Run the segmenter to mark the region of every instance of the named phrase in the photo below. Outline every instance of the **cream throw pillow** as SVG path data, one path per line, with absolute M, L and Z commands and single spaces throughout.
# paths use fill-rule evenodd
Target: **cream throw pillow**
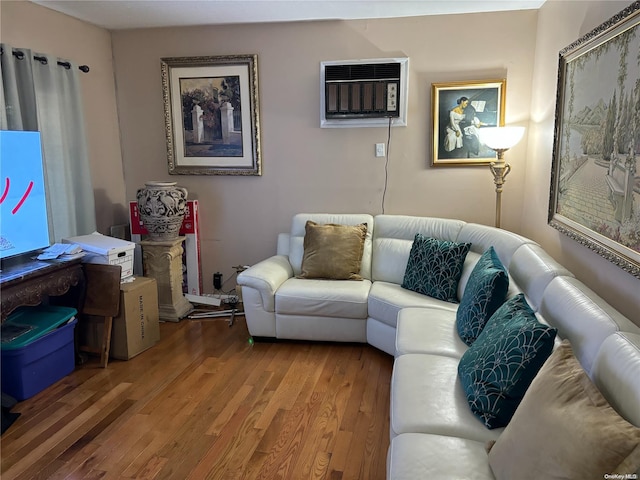
M 367 224 L 365 223 L 354 226 L 331 224 L 318 224 L 312 221 L 307 221 L 305 226 L 304 251 L 301 268 L 301 273 L 297 278 L 310 278 L 353 280 L 363 280 L 359 275 L 367 230 Z
M 617 478 L 609 475 L 619 474 L 624 478 L 625 474 L 634 474 L 640 465 L 640 430 L 622 418 L 609 404 L 589 378 L 575 357 L 569 343 L 566 339 L 548 359 L 531 384 L 510 422 L 495 443 L 489 446 L 489 463 L 497 479 L 539 480 L 544 479 L 590 479 Z

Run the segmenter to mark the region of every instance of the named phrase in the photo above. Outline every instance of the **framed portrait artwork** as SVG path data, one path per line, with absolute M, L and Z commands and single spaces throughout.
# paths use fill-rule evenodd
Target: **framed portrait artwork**
M 504 126 L 504 117 L 506 80 L 494 80 L 458 82 L 432 84 L 433 130 L 433 147 L 432 166 L 487 165 L 496 159 L 496 153 L 481 143 L 479 137 L 479 130 L 484 127 Z
M 204 175 L 261 175 L 262 167 L 260 141 L 257 55 L 230 55 L 226 56 L 185 57 L 161 58 L 161 66 L 169 174 Z
M 640 2 L 636 2 L 560 52 L 548 221 L 550 225 L 617 265 L 635 277 L 640 278 L 640 57 Z

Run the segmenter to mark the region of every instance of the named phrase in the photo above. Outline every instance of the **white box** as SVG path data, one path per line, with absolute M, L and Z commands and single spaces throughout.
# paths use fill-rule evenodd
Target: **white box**
M 119 265 L 122 267 L 121 278 L 124 279 L 133 275 L 133 262 L 135 243 L 103 235 L 98 233 L 93 234 L 66 238 L 61 240 L 64 243 L 73 243 L 78 245 L 87 253 L 83 258 L 83 262 L 104 264 Z

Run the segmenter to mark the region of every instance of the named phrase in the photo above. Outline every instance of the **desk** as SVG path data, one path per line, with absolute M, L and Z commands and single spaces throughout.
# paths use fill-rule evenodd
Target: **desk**
M 23 305 L 34 306 L 39 304 L 49 296 L 58 296 L 67 293 L 73 287 L 82 283 L 84 279 L 80 257 L 73 260 L 63 261 L 59 260 L 45 261 L 34 260 L 17 265 L 4 267 L 0 273 L 0 292 L 1 312 L 0 318 L 3 323 L 8 315 L 16 308 Z

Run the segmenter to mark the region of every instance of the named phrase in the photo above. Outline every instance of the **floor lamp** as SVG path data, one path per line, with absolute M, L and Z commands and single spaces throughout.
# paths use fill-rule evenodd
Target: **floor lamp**
M 501 196 L 506 177 L 511 170 L 511 166 L 504 161 L 504 153 L 518 143 L 522 137 L 524 132 L 524 127 L 513 127 L 489 127 L 480 129 L 480 141 L 489 148 L 497 152 L 497 160 L 490 163 L 490 169 L 494 177 L 494 181 L 496 194 L 496 204 L 495 227 L 500 228 L 501 216 Z

